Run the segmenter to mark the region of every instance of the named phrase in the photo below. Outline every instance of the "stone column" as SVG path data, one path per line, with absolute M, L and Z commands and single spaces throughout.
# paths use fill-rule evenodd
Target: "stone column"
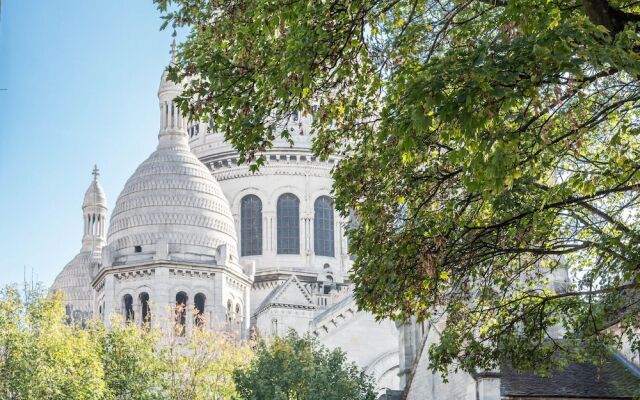
M 250 286 L 246 286 L 243 291 L 243 318 L 241 332 L 241 339 L 248 339 L 249 335 L 250 323 Z
M 150 299 L 152 316 L 152 324 L 153 326 L 162 330 L 173 329 L 171 325 L 173 321 L 172 311 L 168 308 L 173 305 L 170 301 L 169 286 L 169 269 L 163 266 L 155 267 L 153 282 L 154 282 L 153 298 Z
M 416 326 L 415 316 L 409 319 L 404 321 L 397 321 L 396 326 L 399 332 L 399 367 L 400 389 L 404 389 L 407 382 L 407 378 L 411 372 L 415 362 L 421 341 L 416 341 L 416 336 L 415 332 Z
M 138 295 L 134 293 L 132 296 L 133 298 L 132 304 L 134 315 L 134 323 L 139 326 L 142 326 L 142 309 L 141 304 L 142 304 Z
M 105 279 L 104 290 L 105 295 L 104 306 L 104 323 L 106 328 L 109 329 L 110 325 L 111 316 L 116 313 L 120 313 L 119 299 L 115 299 L 115 285 L 114 278 L 113 274 L 107 274 L 104 279 Z

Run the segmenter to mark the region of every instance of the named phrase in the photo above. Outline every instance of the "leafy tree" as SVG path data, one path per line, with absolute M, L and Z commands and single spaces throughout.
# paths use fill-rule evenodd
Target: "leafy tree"
M 0 290 L 0 398 L 8 400 L 56 400 L 60 399 L 89 400 L 186 400 L 231 399 L 236 394 L 232 372 L 245 368 L 252 359 L 252 353 L 248 345 L 223 334 L 198 328 L 178 340 L 172 340 L 158 328 L 142 327 L 114 318 L 108 331 L 96 321 L 85 327 L 67 324 L 61 295 L 46 295 L 41 289 L 22 295 L 12 286 Z
M 168 398 L 177 400 L 182 399 L 204 400 L 213 399 L 230 399 L 237 394 L 233 378 L 234 371 L 240 371 L 247 367 L 254 355 L 248 345 L 225 333 L 217 332 L 205 329 L 195 329 L 185 338 L 174 338 L 168 346 L 165 353 L 166 364 L 169 368 L 165 385 Z
M 9 287 L 0 290 L 0 398 L 10 400 L 102 399 L 105 387 L 103 379 L 104 375 L 100 363 L 100 348 L 89 331 L 65 324 L 65 315 L 59 297 L 44 297 L 38 291 L 28 294 L 26 299 L 21 298 L 16 288 Z
M 179 104 L 195 118 L 209 119 L 239 151 L 242 159 L 255 169 L 264 163 L 264 155 L 277 137 L 291 138 L 283 126 L 295 111 L 310 113 L 313 105 L 320 105 L 313 122 L 314 150 L 321 158 L 336 153 L 344 158 L 334 172 L 336 205 L 345 217 L 353 208 L 360 224 L 349 233 L 351 249 L 357 255 L 353 277 L 358 305 L 382 317 L 431 319 L 446 314 L 440 343 L 431 348 L 432 367 L 444 372 L 452 363 L 464 369 L 491 368 L 508 359 L 516 368 L 546 370 L 626 339 L 639 351 L 640 315 L 637 311 L 640 261 L 638 132 L 640 3 L 633 0 L 241 0 L 155 0 L 168 24 L 191 28 L 169 76 L 188 83 Z M 567 269 L 573 279 L 571 285 L 551 285 L 547 277 Z M 564 341 L 559 343 L 549 330 L 559 324 L 565 330 Z
M 182 305 L 167 310 L 168 319 L 155 314 L 153 326 L 145 325 L 141 327 L 133 323 L 128 323 L 119 318 L 113 318 L 109 330 L 102 328 L 94 330 L 102 343 L 102 359 L 107 387 L 107 400 L 151 400 L 155 399 L 184 400 L 231 399 L 236 393 L 233 378 L 233 371 L 245 368 L 253 357 L 249 345 L 226 334 L 196 327 L 187 334 L 183 334 L 184 326 L 175 323 L 174 317 L 185 311 Z M 197 322 L 206 325 L 206 321 L 200 318 Z M 196 317 L 195 310 L 191 310 Z
M 111 328 L 108 332 L 102 327 L 97 326 L 92 328 L 94 333 L 99 339 L 101 347 L 101 360 L 105 376 L 106 392 L 105 399 L 112 400 L 142 400 L 165 399 L 163 389 L 167 370 L 163 355 L 159 333 L 153 330 L 143 329 L 133 324 L 125 324 L 122 320 L 114 319 L 111 324 Z
M 330 351 L 310 337 L 300 337 L 293 330 L 284 338 L 276 338 L 269 344 L 263 342 L 259 345 L 256 356 L 248 369 L 236 371 L 234 378 L 240 398 L 247 400 L 340 400 L 346 399 L 357 400 L 374 400 L 375 396 L 371 379 L 354 364 L 347 363 L 344 353 L 339 350 Z

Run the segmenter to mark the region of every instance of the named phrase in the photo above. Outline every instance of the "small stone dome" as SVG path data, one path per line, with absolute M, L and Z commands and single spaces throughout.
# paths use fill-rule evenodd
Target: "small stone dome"
M 97 179 L 98 174 L 98 170 L 96 165 L 93 172 L 94 178 L 90 185 L 85 193 L 83 204 L 83 208 L 88 207 L 107 207 L 106 195 L 102 187 Z
M 165 92 L 177 92 L 178 95 L 181 91 L 181 86 L 170 80 L 169 81 L 168 74 L 169 74 L 167 70 L 164 70 L 161 76 L 161 81 L 158 92 L 159 94 Z
M 97 258 L 92 252 L 85 251 L 80 253 L 64 267 L 64 268 L 56 277 L 50 289 L 51 292 L 61 292 L 64 297 L 64 304 L 72 308 L 67 311 L 74 320 L 88 319 L 92 312 L 93 292 L 91 285 L 92 275 L 92 265 L 96 262 Z M 79 311 L 80 315 L 74 315 L 78 313 Z

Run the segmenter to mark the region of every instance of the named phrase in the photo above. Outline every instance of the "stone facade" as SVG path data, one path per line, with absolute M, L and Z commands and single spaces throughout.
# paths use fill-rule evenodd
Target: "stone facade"
M 347 223 L 333 208 L 331 169 L 340 161 L 336 157 L 322 162 L 312 155 L 310 128 L 313 115 L 296 115 L 287 126 L 294 138 L 294 145 L 279 139 L 267 153 L 267 163 L 256 174 L 237 162 L 237 154 L 220 133 L 210 132 L 207 123 L 188 123 L 172 101 L 183 88 L 167 80 L 165 72 L 159 90 L 160 130 L 158 147 L 137 169 L 129 179 L 116 201 L 105 238 L 106 197 L 101 191 L 100 228 L 91 235 L 93 256 L 88 259 L 82 253 L 55 279 L 54 288 L 65 293 L 69 306 L 85 308 L 108 326 L 114 313 L 136 323 L 148 322 L 162 328 L 166 317 L 171 321 L 182 317 L 171 309 L 183 304 L 200 315 L 210 328 L 236 331 L 240 337 L 247 337 L 251 328 L 264 338 L 286 335 L 289 329 L 312 334 L 330 348 L 340 347 L 354 361 L 374 377 L 381 390 L 398 389 L 398 333 L 391 321 L 376 321 L 373 315 L 358 311 L 348 278 L 352 262 L 348 252 L 345 231 Z M 200 320 L 189 314 L 181 319 L 186 333 Z M 252 202 L 251 216 L 245 207 L 248 197 Z M 283 196 L 288 200 L 286 211 L 281 204 Z
M 109 326 L 115 314 L 136 324 L 148 323 L 162 329 L 179 328 L 173 333 L 186 334 L 197 324 L 213 329 L 232 331 L 247 338 L 251 329 L 264 338 L 286 335 L 290 328 L 300 333 L 310 333 L 329 348 L 338 348 L 373 377 L 383 398 L 414 400 L 475 400 L 569 398 L 626 398 L 627 387 L 640 386 L 638 359 L 628 348 L 613 357 L 602 373 L 586 365 L 575 365 L 547 380 L 510 371 L 451 372 L 447 381 L 429 370 L 428 347 L 439 340 L 438 323 L 419 323 L 414 319 L 396 324 L 388 320 L 378 321 L 371 314 L 357 310 L 349 275 L 352 265 L 344 232 L 349 222 L 335 212 L 331 199 L 331 171 L 340 159 L 316 160 L 311 151 L 311 126 L 313 115 L 295 115 L 284 128 L 290 130 L 294 144 L 278 139 L 266 153 L 267 163 L 256 173 L 237 163 L 238 155 L 219 133 L 211 132 L 207 123 L 188 123 L 173 102 L 183 88 L 169 81 L 163 73 L 159 90 L 160 131 L 157 149 L 135 170 L 118 197 L 107 227 L 107 198 L 99 183 L 97 167 L 82 204 L 83 231 L 81 251 L 59 274 L 51 289 L 64 295 L 69 320 L 82 323 L 96 317 Z M 566 275 L 551 276 L 552 284 L 564 285 Z

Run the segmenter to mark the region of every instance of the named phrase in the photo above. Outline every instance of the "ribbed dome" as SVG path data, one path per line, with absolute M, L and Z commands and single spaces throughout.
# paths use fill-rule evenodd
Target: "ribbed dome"
M 104 191 L 100 184 L 97 180 L 94 179 L 85 193 L 83 204 L 83 207 L 96 206 L 107 207 L 106 196 Z
M 62 292 L 65 299 L 65 304 L 71 304 L 74 309 L 89 312 L 92 310 L 93 292 L 91 285 L 91 264 L 94 260 L 94 253 L 85 251 L 78 254 L 73 260 L 68 263 L 55 279 L 50 289 L 53 292 Z
M 131 264 L 153 259 L 158 259 L 204 263 L 227 261 L 220 258 L 229 256 L 237 261 L 237 239 L 234 222 L 228 202 L 220 186 L 207 168 L 189 149 L 186 128 L 187 122 L 173 100 L 182 92 L 181 86 L 168 81 L 166 71 L 162 76 L 158 93 L 160 117 L 159 143 L 156 150 L 142 163 L 128 180 L 118 198 L 112 214 L 107 239 L 109 261 L 116 265 Z M 172 59 L 175 59 L 175 41 L 172 47 Z M 226 245 L 226 250 L 221 249 L 221 245 Z
M 157 250 L 156 244 L 168 244 L 169 258 L 177 260 L 209 262 L 216 254 L 217 247 L 226 243 L 228 254 L 237 258 L 237 239 L 233 219 L 228 202 L 223 193 L 220 186 L 207 169 L 185 145 L 164 146 L 160 145 L 137 169 L 127 182 L 117 201 L 112 214 L 107 241 L 113 262 L 127 263 L 127 259 L 136 260 L 151 258 Z
M 159 92 L 168 91 L 177 91 L 179 94 L 181 91 L 181 86 L 172 81 L 168 79 L 168 72 L 167 70 L 163 71 L 163 72 L 161 76 L 161 83 L 159 88 Z

